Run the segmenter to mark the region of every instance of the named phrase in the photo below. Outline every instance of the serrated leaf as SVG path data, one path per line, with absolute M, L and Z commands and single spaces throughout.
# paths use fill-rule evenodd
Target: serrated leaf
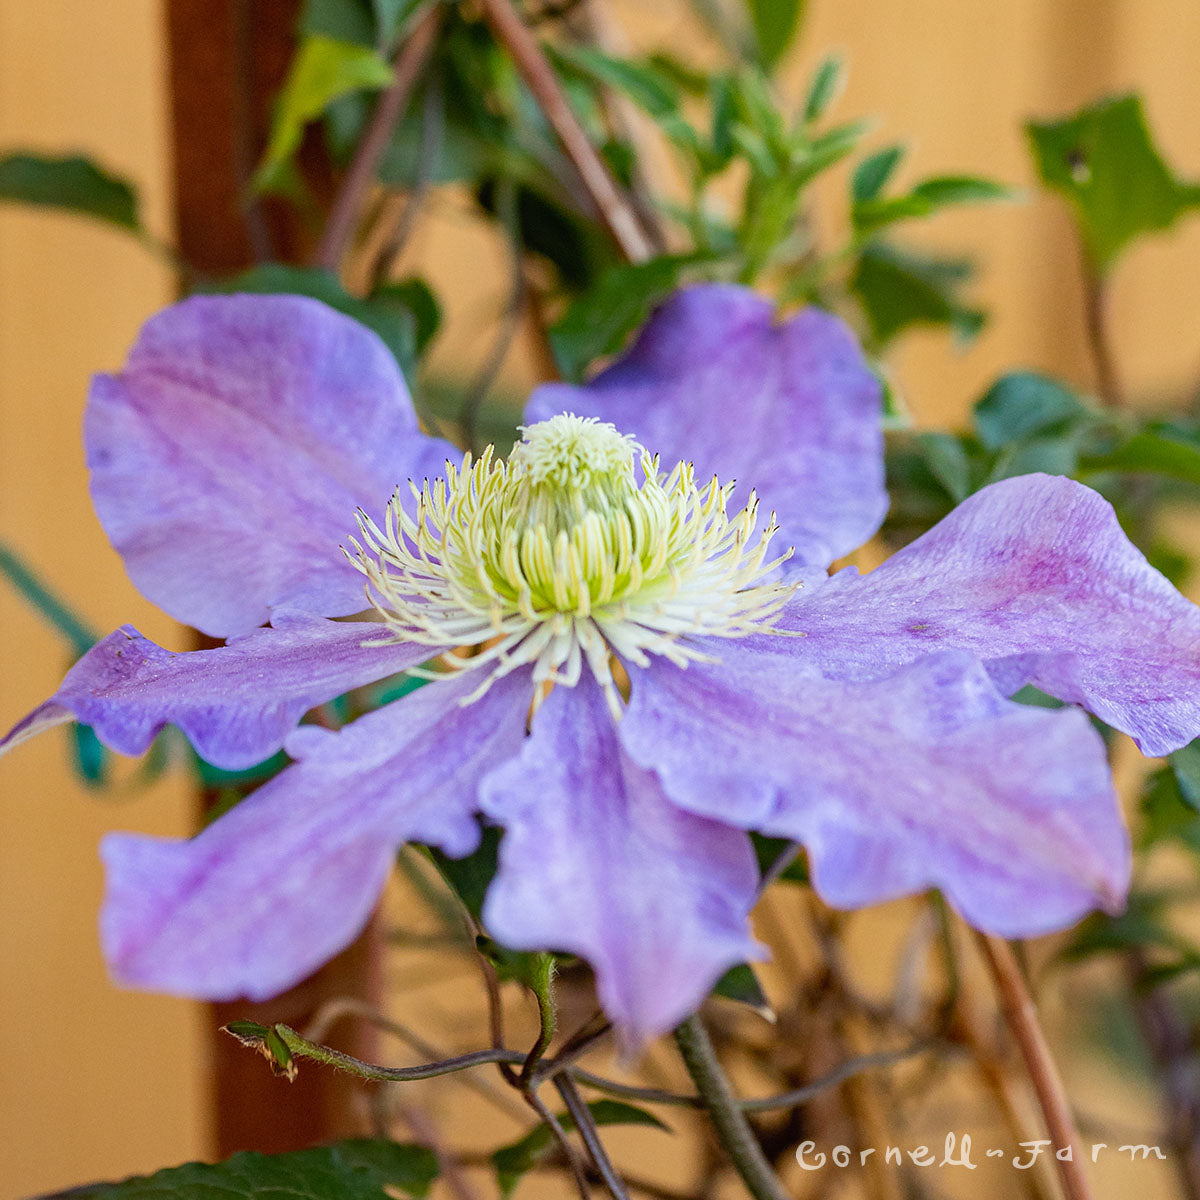
M 242 1152 L 219 1164 L 192 1163 L 115 1183 L 93 1185 L 41 1198 L 47 1200 L 195 1200 L 198 1196 L 218 1200 L 388 1200 L 398 1194 L 424 1198 L 439 1173 L 435 1156 L 425 1147 L 376 1140 L 360 1139 L 278 1155 Z
M 826 112 L 836 99 L 844 81 L 844 66 L 840 56 L 830 55 L 822 60 L 815 72 L 806 97 L 803 109 L 803 120 L 805 124 L 811 124 L 819 120 Z
M 759 59 L 769 71 L 779 62 L 798 32 L 806 8 L 805 0 L 747 0 Z
M 205 289 L 209 291 L 267 294 L 296 294 L 315 298 L 372 329 L 391 351 L 406 376 L 413 372 L 416 353 L 416 322 L 411 312 L 396 302 L 364 300 L 348 294 L 334 274 L 321 268 L 296 267 L 289 264 L 269 263 L 253 268 L 235 277 L 208 284 Z
M 986 448 L 994 450 L 1056 428 L 1088 414 L 1089 410 L 1070 388 L 1055 379 L 1033 372 L 1012 372 L 1000 377 L 973 406 L 973 423 L 978 437 Z
M 858 204 L 876 199 L 902 159 L 906 151 L 904 146 L 897 144 L 882 149 L 870 155 L 859 163 L 852 176 L 851 191 L 853 201 Z
M 140 232 L 136 191 L 130 182 L 105 170 L 88 158 L 80 156 L 58 157 L 18 151 L 0 159 L 0 200 L 62 210 L 104 221 L 130 231 Z
M 494 1152 L 491 1157 L 502 1196 L 509 1197 L 524 1175 L 535 1166 L 552 1145 L 553 1136 L 544 1124 L 536 1127 L 519 1140 Z M 588 1103 L 587 1107 L 596 1126 L 629 1125 L 657 1128 L 669 1132 L 671 1128 L 647 1110 L 611 1098 Z M 569 1113 L 562 1113 L 559 1118 L 561 1125 L 569 1132 L 575 1129 L 575 1122 Z
M 281 176 L 300 144 L 306 125 L 320 116 L 333 101 L 352 92 L 388 87 L 392 80 L 392 70 L 378 51 L 354 42 L 343 41 L 320 34 L 306 37 L 302 42 L 277 101 L 268 146 L 254 181 L 258 190 L 271 190 L 280 186 Z
M 1148 130 L 1140 97 L 1130 94 L 1100 101 L 1061 121 L 1029 123 L 1026 127 L 1039 175 L 1045 184 L 1065 197 L 1072 206 L 1086 248 L 1097 271 L 1106 271 L 1129 243 L 1142 234 L 1169 229 L 1183 213 L 1200 205 L 1200 185 L 1177 178 L 1162 158 Z

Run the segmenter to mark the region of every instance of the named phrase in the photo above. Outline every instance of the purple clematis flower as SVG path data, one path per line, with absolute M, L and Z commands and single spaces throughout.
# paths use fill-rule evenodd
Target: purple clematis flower
M 664 1030 L 692 1011 L 724 968 L 760 955 L 747 924 L 760 882 L 747 830 L 793 839 L 806 846 L 815 889 L 833 905 L 859 906 L 937 886 L 972 924 L 996 934 L 1022 937 L 1065 927 L 1094 907 L 1119 908 L 1128 886 L 1130 855 L 1101 741 L 1081 711 L 1024 707 L 1006 698 L 1027 682 L 1090 710 L 1158 755 L 1200 734 L 1200 616 L 1125 539 L 1107 502 L 1072 480 L 1034 475 L 989 486 L 869 576 L 827 568 L 875 533 L 885 511 L 879 390 L 851 335 L 835 318 L 811 309 L 778 324 L 768 302 L 743 288 L 703 285 L 680 292 L 658 311 L 625 357 L 584 386 L 546 385 L 531 397 L 522 440 L 504 463 L 487 452 L 477 462 L 420 433 L 402 380 L 384 346 L 367 330 L 313 301 L 295 297 L 194 297 L 148 323 L 121 374 L 96 379 L 85 424 L 95 509 L 138 587 L 173 616 L 229 643 L 218 649 L 169 654 L 126 626 L 96 645 L 0 746 L 67 719 L 88 722 L 114 750 L 137 755 L 171 721 L 216 765 L 240 769 L 284 747 L 295 763 L 189 842 L 111 834 L 102 845 L 109 876 L 101 936 L 113 975 L 130 985 L 206 998 L 266 997 L 290 986 L 353 939 L 372 911 L 399 844 L 417 840 L 461 857 L 479 844 L 479 814 L 506 830 L 483 918 L 494 937 L 511 947 L 573 950 L 593 964 L 604 1008 L 633 1042 Z M 304 712 L 346 690 L 416 667 L 464 645 L 478 653 L 443 657 L 434 683 L 335 732 L 297 724 Z M 771 556 L 775 519 L 760 527 L 752 485 L 773 508 L 791 561 Z

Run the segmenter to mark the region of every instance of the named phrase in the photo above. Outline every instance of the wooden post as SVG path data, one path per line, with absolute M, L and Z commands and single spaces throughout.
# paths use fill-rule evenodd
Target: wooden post
M 174 202 L 178 244 L 184 259 L 202 274 L 228 274 L 265 260 L 304 262 L 311 250 L 311 237 L 283 206 L 270 202 L 248 205 L 247 181 L 266 140 L 272 99 L 284 78 L 294 47 L 294 30 L 299 4 L 294 0 L 170 0 L 167 6 L 174 161 Z M 235 1002 L 209 1005 L 213 1153 L 221 1158 L 241 1149 L 280 1152 L 363 1131 L 362 1084 L 329 1071 L 305 1070 L 293 1084 L 274 1078 L 261 1060 L 218 1031 L 221 1025 L 239 1017 L 302 1027 L 318 1006 L 335 995 L 375 998 L 378 945 L 371 932 L 298 987 L 268 1003 Z M 319 195 L 329 167 L 308 146 L 302 164 Z M 358 1056 L 370 1056 L 371 1045 L 344 1040 L 339 1044 Z

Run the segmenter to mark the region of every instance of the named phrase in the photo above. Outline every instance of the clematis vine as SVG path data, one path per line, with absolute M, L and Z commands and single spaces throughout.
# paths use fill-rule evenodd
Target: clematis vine
M 111 972 L 126 985 L 207 998 L 267 997 L 292 985 L 352 940 L 370 917 L 399 844 L 417 841 L 462 857 L 479 845 L 481 819 L 503 826 L 499 865 L 483 913 L 490 934 L 510 948 L 571 950 L 591 962 L 606 1012 L 634 1044 L 685 1018 L 728 966 L 761 956 L 747 923 L 761 883 L 748 830 L 804 845 L 815 889 L 829 904 L 853 908 L 936 887 L 978 929 L 1011 937 L 1063 929 L 1093 908 L 1119 909 L 1128 886 L 1130 854 L 1101 740 L 1082 710 L 1026 707 L 1008 698 L 1027 683 L 1086 709 L 1159 755 L 1200 735 L 1200 614 L 1126 540 L 1107 501 L 1072 480 L 1035 474 L 991 485 L 869 575 L 828 568 L 875 533 L 885 512 L 879 387 L 846 327 L 815 309 L 778 322 L 769 302 L 743 288 L 713 284 L 680 291 L 653 316 L 627 354 L 584 386 L 539 387 L 512 454 L 470 457 L 421 432 L 394 360 L 372 333 L 315 301 L 289 296 L 193 297 L 150 320 L 120 373 L 95 380 L 85 431 L 96 512 L 139 589 L 174 617 L 228 642 L 221 648 L 169 654 L 127 626 L 98 643 L 2 745 L 71 719 L 88 723 L 117 752 L 142 754 L 165 723 L 177 724 L 207 760 L 240 769 L 284 748 L 295 762 L 190 841 L 112 834 L 102 844 L 109 882 L 100 925 Z M 408 670 L 433 682 L 335 732 L 298 722 L 307 711 L 347 690 Z

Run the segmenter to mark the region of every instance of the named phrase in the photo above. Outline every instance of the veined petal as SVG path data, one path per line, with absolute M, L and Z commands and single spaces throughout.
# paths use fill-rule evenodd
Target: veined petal
M 0 740 L 0 753 L 44 729 L 71 719 L 93 726 L 102 742 L 121 753 L 133 755 L 144 753 L 158 732 L 170 722 L 179 726 L 204 758 L 225 769 L 245 769 L 278 750 L 305 712 L 345 691 L 407 669 L 436 655 L 440 648 L 423 645 L 370 645 L 387 634 L 381 625 L 369 622 L 337 622 L 311 616 L 281 616 L 274 627 L 256 630 L 218 648 L 179 653 L 167 651 L 126 625 L 99 642 L 71 668 L 57 692 Z
M 933 651 L 966 649 L 983 661 L 1000 689 L 1010 695 L 1028 682 L 1065 701 L 1081 704 L 1107 723 L 1133 736 L 1147 755 L 1165 754 L 1200 735 L 1200 609 L 1180 595 L 1125 536 L 1109 503 L 1091 489 L 1063 477 L 1032 475 L 995 483 L 967 499 L 944 520 L 865 577 L 844 571 L 817 587 L 799 592 L 778 625 L 805 633 L 803 638 L 756 638 L 760 649 L 818 666 L 823 673 L 838 678 L 873 678 Z
M 293 985 L 348 944 L 362 928 L 375 905 L 399 844 L 413 840 L 436 844 L 457 857 L 472 851 L 479 839 L 473 814 L 479 777 L 499 759 L 516 752 L 524 733 L 530 679 L 524 673 L 497 682 L 484 698 L 464 708 L 458 703 L 474 684 L 466 679 L 431 684 L 335 733 L 309 726 L 290 736 L 286 749 L 299 760 L 193 839 L 177 842 L 127 834 L 109 835 L 101 845 L 109 883 L 100 923 L 104 953 L 115 978 L 126 985 L 205 999 L 266 998 Z
M 777 510 L 783 543 L 796 546 L 796 563 L 822 566 L 858 547 L 876 531 L 886 511 L 881 422 L 881 391 L 850 331 L 836 317 L 813 308 L 778 323 L 771 303 L 748 289 L 727 285 L 701 285 L 679 291 L 660 308 L 644 328 L 630 352 L 583 387 L 549 384 L 535 391 L 525 411 L 528 423 L 568 411 L 610 422 L 662 458 L 667 469 L 678 460 L 694 462 L 699 478 L 737 479 L 741 503 L 754 488 L 767 510 Z
M 355 507 L 380 512 L 398 485 L 441 473 L 450 445 L 421 434 L 402 378 L 390 353 L 373 332 L 318 302 L 301 296 L 194 296 L 153 317 L 143 329 L 121 373 L 95 378 L 84 423 L 92 496 L 99 519 L 139 590 L 171 615 L 214 636 L 227 637 L 265 623 L 277 608 L 299 608 L 325 616 L 345 616 L 364 609 L 362 580 L 338 549 L 355 530 Z
M 694 1010 L 726 967 L 761 955 L 749 933 L 746 919 L 755 897 L 758 875 L 748 839 L 742 832 L 679 810 L 665 798 L 654 774 L 640 769 L 623 754 L 601 688 L 586 676 L 575 688 L 556 687 L 537 712 L 531 734 L 519 756 L 490 774 L 480 787 L 483 812 L 505 826 L 498 873 L 487 896 L 483 919 L 490 932 L 505 945 L 523 949 L 564 949 L 580 954 L 593 965 L 603 1008 L 632 1046 L 670 1027 Z
M 928 656 L 890 677 L 867 683 L 826 680 L 741 645 L 725 646 L 718 664 L 692 663 L 684 670 L 661 662 L 634 676 L 631 704 L 620 726 L 620 739 L 637 764 L 657 772 L 671 801 L 697 814 L 805 843 L 817 891 L 833 906 L 856 907 L 939 886 L 973 926 L 1004 936 L 1032 936 L 1067 926 L 1094 907 L 1119 908 L 1127 891 L 1131 856 L 1100 737 L 1079 710 L 1054 711 L 1018 705 L 999 695 L 981 665 L 965 653 Z

